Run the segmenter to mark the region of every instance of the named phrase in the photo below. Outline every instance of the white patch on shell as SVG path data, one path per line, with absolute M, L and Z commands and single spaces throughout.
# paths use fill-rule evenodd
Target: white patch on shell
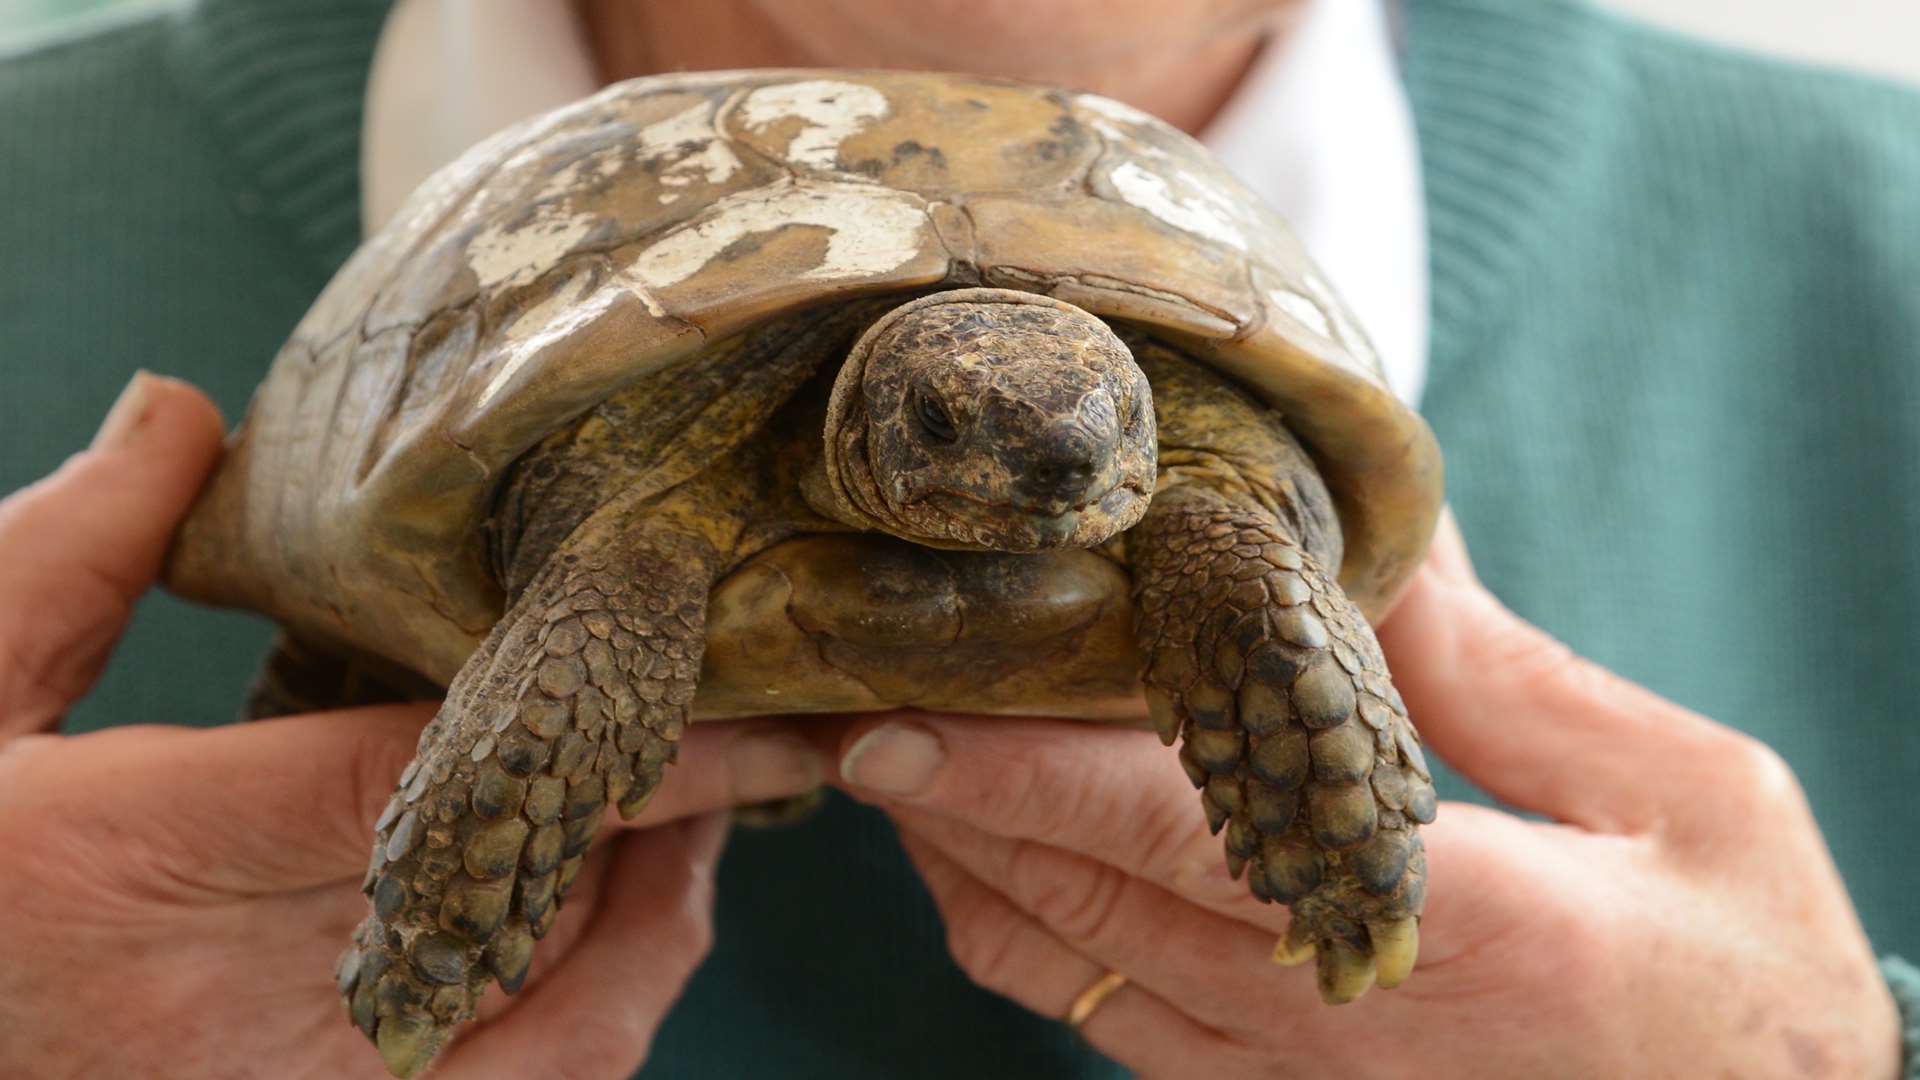
M 1329 283 L 1316 272 L 1309 271 L 1302 282 L 1306 288 L 1330 299 L 1325 307 L 1333 324 L 1335 338 L 1342 343 L 1363 368 L 1376 372 L 1381 370 L 1381 361 L 1371 341 L 1365 332 L 1353 319 L 1348 309 L 1337 299 Z
M 1111 98 L 1095 94 L 1083 94 L 1077 95 L 1077 103 L 1090 111 L 1116 121 L 1136 125 L 1157 126 L 1163 123 L 1144 111 Z
M 586 292 L 590 279 L 584 274 L 558 289 L 536 305 L 522 312 L 505 331 L 506 342 L 501 347 L 501 358 L 476 402 L 475 409 L 484 409 L 538 354 L 603 318 L 624 295 L 639 299 L 654 317 L 664 317 L 664 308 L 642 283 L 622 271 L 590 293 Z
M 1277 288 L 1268 290 L 1268 298 L 1277 309 L 1325 338 L 1333 339 L 1333 329 L 1326 313 L 1313 299 L 1301 293 L 1290 290 Z
M 701 101 L 672 116 L 641 128 L 637 135 L 638 155 L 641 163 L 658 163 L 657 180 L 665 187 L 684 187 L 700 178 L 709 184 L 719 184 L 731 177 L 741 166 L 740 160 L 714 126 L 711 103 Z M 663 204 L 678 197 L 678 192 L 662 192 L 659 198 Z
M 825 253 L 819 265 L 798 275 L 808 279 L 832 279 L 886 273 L 911 260 L 924 249 L 930 222 L 923 203 L 911 194 L 867 184 L 831 182 L 799 182 L 786 179 L 721 199 L 699 219 L 662 237 L 640 255 L 631 268 L 643 286 L 661 290 L 694 276 L 727 247 L 744 238 L 793 226 L 812 226 L 829 230 Z
M 1135 132 L 1123 130 L 1118 124 L 1164 132 L 1168 130 L 1164 122 L 1140 110 L 1109 98 L 1090 94 L 1081 94 L 1075 99 L 1081 107 L 1094 115 L 1092 126 L 1106 139 L 1124 144 L 1128 150 L 1146 157 L 1165 159 L 1170 156 L 1163 150 Z
M 804 124 L 788 143 L 784 156 L 793 163 L 825 170 L 836 170 L 840 143 L 888 113 L 887 97 L 874 87 L 834 80 L 809 80 L 761 86 L 748 94 L 738 107 L 747 130 L 759 133 L 788 118 L 799 118 Z
M 1248 245 L 1235 219 L 1235 208 L 1208 184 L 1180 176 L 1183 193 L 1177 193 L 1166 177 L 1150 171 L 1136 162 L 1129 161 L 1112 168 L 1108 179 L 1122 199 L 1170 225 L 1244 251 Z
M 700 179 L 710 184 L 724 183 L 742 164 L 713 123 L 711 103 L 702 100 L 673 115 L 640 128 L 630 140 L 622 139 L 572 162 L 548 176 L 529 201 L 535 205 L 528 219 L 516 226 L 495 223 L 480 231 L 468 245 L 467 257 L 482 290 L 527 283 L 554 265 L 597 225 L 600 215 L 572 209 L 572 196 L 624 167 L 623 157 L 632 152 L 640 165 L 654 164 L 662 188 L 685 187 Z M 662 190 L 660 202 L 669 202 L 681 193 Z
M 466 257 L 482 291 L 491 290 L 503 284 L 524 284 L 556 264 L 582 239 L 592 231 L 599 220 L 598 214 L 572 212 L 560 201 L 537 205 L 529 219 L 513 227 L 496 221 L 475 234 L 466 249 Z

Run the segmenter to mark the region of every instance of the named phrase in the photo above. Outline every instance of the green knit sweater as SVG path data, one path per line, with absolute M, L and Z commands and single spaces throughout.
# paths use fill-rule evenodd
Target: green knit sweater
M 1448 455 L 1451 497 L 1485 580 L 1514 608 L 1609 667 L 1775 746 L 1797 769 L 1876 947 L 1920 957 L 1915 865 L 1920 833 L 1920 671 L 1913 628 L 1920 605 L 1920 97 L 1866 80 L 1761 62 L 1624 23 L 1573 0 L 1409 0 L 1407 69 L 1424 157 L 1433 258 L 1433 352 L 1426 411 Z M 0 77 L 0 492 L 39 476 L 82 443 L 132 369 L 141 365 L 200 383 L 236 417 L 279 342 L 357 240 L 357 125 L 382 0 L 209 1 L 178 17 L 139 20 L 9 59 Z M 1055 1024 L 973 988 L 946 958 L 938 919 L 880 817 L 840 801 L 807 828 L 736 837 L 721 872 L 718 946 L 662 1032 L 648 1076 L 1100 1076 L 1111 1070 Z M 147 600 L 114 666 L 70 722 L 75 729 L 135 721 L 210 724 L 228 719 L 268 637 L 260 622 Z

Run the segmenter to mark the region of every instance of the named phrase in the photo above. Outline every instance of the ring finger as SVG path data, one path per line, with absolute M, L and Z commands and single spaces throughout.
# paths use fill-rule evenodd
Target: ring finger
M 1201 908 L 1149 882 L 1077 854 L 1033 842 L 996 837 L 941 818 L 902 814 L 897 817 L 904 831 L 912 833 L 1035 922 L 1037 926 L 1102 967 L 1118 971 L 1207 1026 L 1236 1037 L 1275 1042 L 1288 1017 L 1320 1012 L 1311 978 L 1278 968 L 1268 961 L 1275 939 L 1263 930 Z
M 937 844 L 903 827 L 902 844 L 927 885 L 946 923 L 953 957 L 972 980 L 1038 1014 L 1065 1020 L 1072 1008 L 1113 969 L 1079 951 L 942 852 Z M 1144 1076 L 1174 1076 L 1235 1045 L 1219 1033 L 1193 1020 L 1148 988 L 1131 982 L 1099 999 L 1076 1030 L 1092 1046 Z

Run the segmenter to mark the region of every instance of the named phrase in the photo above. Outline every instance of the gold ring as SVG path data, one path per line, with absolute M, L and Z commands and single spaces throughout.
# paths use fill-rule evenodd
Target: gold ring
M 1077 1031 L 1098 1009 L 1113 994 L 1127 984 L 1128 977 L 1118 972 L 1109 971 L 1076 997 L 1066 1014 L 1065 1021 L 1068 1027 Z

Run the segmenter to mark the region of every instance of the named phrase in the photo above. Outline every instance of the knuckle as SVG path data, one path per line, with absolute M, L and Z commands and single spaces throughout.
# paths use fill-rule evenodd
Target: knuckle
M 1181 880 L 1196 872 L 1196 867 L 1210 867 L 1222 861 L 1222 842 L 1207 829 L 1205 817 L 1196 797 L 1188 791 L 1183 778 L 1168 785 L 1166 796 L 1146 800 L 1128 824 L 1135 834 L 1142 876 L 1164 882 Z
M 947 912 L 947 943 L 949 952 L 958 967 L 977 985 L 995 992 L 1008 993 L 1018 988 L 1020 976 L 1017 921 L 1010 911 L 981 907 L 972 907 Z
M 1085 943 L 1109 940 L 1119 924 L 1127 877 L 1111 867 L 1092 863 L 1076 865 L 1066 857 L 1033 844 L 1024 844 L 1017 850 L 1009 870 L 1012 888 L 1020 903 L 1042 923 L 1068 940 Z
M 710 915 L 711 888 L 690 890 L 688 902 L 682 906 L 677 926 L 669 936 L 678 966 L 683 974 L 690 974 L 711 954 L 715 941 L 715 929 Z
M 1485 669 L 1529 673 L 1556 668 L 1572 656 L 1571 650 L 1556 638 L 1519 617 L 1490 593 L 1476 588 L 1464 620 L 1462 643 L 1472 663 Z
M 1670 702 L 1582 656 L 1550 634 L 1510 614 L 1503 614 L 1497 628 L 1480 636 L 1473 659 L 1476 669 L 1493 672 L 1522 698 L 1567 718 L 1588 718 L 1611 725 L 1628 724 L 1636 726 L 1665 721 L 1670 714 L 1684 713 Z M 1669 738 L 1684 729 L 1664 728 Z
M 1621 685 L 1613 674 L 1580 656 L 1564 642 L 1505 609 L 1489 594 L 1482 595 L 1491 610 L 1483 618 L 1480 631 L 1468 636 L 1469 670 L 1496 673 L 1526 696 L 1575 707 L 1597 700 L 1610 702 L 1618 697 Z
M 662 972 L 684 979 L 701 966 L 714 946 L 714 875 L 685 840 L 682 829 L 682 847 L 672 862 L 672 874 L 658 874 L 653 887 L 675 900 L 660 909 L 658 925 L 648 935 L 659 943 L 657 961 Z M 613 843 L 623 847 L 613 855 L 614 860 L 632 856 L 632 838 L 619 838 Z M 609 897 L 603 896 L 600 903 L 607 903 Z
M 1047 753 L 1014 755 L 1001 764 L 987 781 L 976 806 L 983 821 L 1005 823 L 1007 833 L 1024 837 L 1047 837 L 1061 834 L 1079 822 L 1089 820 L 1085 815 L 1092 800 L 1092 779 L 1083 771 L 1054 768 L 1044 761 Z
M 1484 642 L 1488 670 L 1503 671 L 1521 688 L 1544 698 L 1560 698 L 1570 694 L 1586 697 L 1596 688 L 1598 670 L 1579 658 L 1568 645 L 1546 633 L 1513 617 Z
M 1727 778 L 1731 795 L 1742 805 L 1754 811 L 1778 810 L 1801 805 L 1803 798 L 1798 781 L 1790 766 L 1776 750 L 1760 740 L 1730 729 L 1716 728 L 1713 737 L 1720 744 L 1711 751 L 1719 763 L 1717 770 Z

